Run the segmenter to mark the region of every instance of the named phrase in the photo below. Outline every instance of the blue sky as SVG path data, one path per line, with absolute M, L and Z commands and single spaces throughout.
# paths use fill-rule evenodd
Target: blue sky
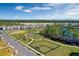
M 22 19 L 27 20 L 33 20 L 31 19 L 36 20 L 44 20 L 42 19 L 47 20 L 69 20 L 67 19 L 72 20 L 78 20 L 79 18 L 79 4 L 77 3 L 74 4 L 70 3 L 0 3 L 0 19 L 13 19 L 18 20 L 16 19 L 24 20 Z

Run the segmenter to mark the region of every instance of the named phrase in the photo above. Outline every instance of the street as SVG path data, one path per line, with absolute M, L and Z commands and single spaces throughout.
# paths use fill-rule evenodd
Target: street
M 2 31 L 2 35 L 1 33 L 0 35 L 4 40 L 5 41 L 15 48 L 19 53 L 19 55 L 24 56 L 37 56 L 37 54 L 31 50 L 30 50 L 25 46 L 18 42 L 12 38 L 8 36 L 8 35 L 3 32 Z

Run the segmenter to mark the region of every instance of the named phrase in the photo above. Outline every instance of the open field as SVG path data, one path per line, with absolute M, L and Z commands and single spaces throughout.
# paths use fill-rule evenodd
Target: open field
M 10 47 L 9 46 L 6 42 L 1 39 L 0 40 L 0 56 L 13 56 L 17 54 L 13 53 L 16 51 L 12 48 Z
M 18 40 L 19 40 L 25 44 L 29 46 L 43 54 L 47 56 L 67 56 L 74 52 L 77 53 L 79 53 L 79 47 L 77 46 L 72 46 L 64 44 L 57 42 L 51 40 L 37 34 L 37 31 L 41 30 L 39 29 L 29 29 L 31 30 L 27 29 L 25 30 L 15 30 L 15 33 L 14 32 L 14 30 L 10 30 L 6 31 L 8 34 L 14 37 Z M 13 34 L 11 34 L 12 32 Z M 17 32 L 17 33 L 16 34 L 16 32 Z
M 26 44 L 30 42 L 32 40 L 28 37 L 24 36 L 24 34 L 25 34 L 30 31 L 28 30 L 29 31 L 22 30 L 18 30 L 17 32 L 17 29 L 14 33 L 13 30 L 8 30 L 11 32 L 8 32 L 8 33 L 17 39 L 21 41 Z
M 59 47 L 59 45 L 49 42 L 45 40 L 40 40 L 42 41 L 37 41 L 32 43 L 30 46 L 35 49 L 44 54 L 48 53 L 50 51 L 55 49 Z
M 64 45 L 61 46 L 58 48 L 47 53 L 46 55 L 49 56 L 51 55 L 56 56 L 67 56 L 71 54 L 73 52 L 79 53 L 79 48 L 70 47 L 68 46 L 62 46 Z

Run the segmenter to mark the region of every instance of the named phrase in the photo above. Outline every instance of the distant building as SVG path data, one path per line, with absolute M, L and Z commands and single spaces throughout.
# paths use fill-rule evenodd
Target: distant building
M 27 29 L 35 28 L 39 28 L 46 27 L 48 25 L 58 24 L 59 25 L 65 25 L 66 26 L 70 24 L 73 25 L 79 25 L 79 23 L 29 23 L 31 24 L 27 23 L 29 24 L 23 25 L 11 26 L 0 26 L 0 30 L 4 30 L 11 29 L 25 29 L 29 28 Z

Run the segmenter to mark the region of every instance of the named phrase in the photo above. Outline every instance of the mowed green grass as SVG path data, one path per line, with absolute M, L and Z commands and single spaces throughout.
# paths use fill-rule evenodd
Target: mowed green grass
M 32 40 L 30 38 L 26 37 L 22 34 L 21 35 L 19 34 L 12 34 L 12 36 L 26 44 L 30 42 Z
M 15 33 L 12 29 L 9 33 L 10 35 L 16 38 L 16 39 L 21 41 L 26 44 L 30 42 L 32 40 L 24 35 L 28 32 L 24 30 L 15 30 Z
M 32 40 L 29 38 L 28 37 L 30 37 L 34 39 L 32 43 L 28 45 L 30 46 L 41 53 L 43 53 L 44 55 L 46 55 L 46 56 L 67 56 L 70 55 L 72 52 L 76 52 L 79 53 L 79 47 L 78 46 L 75 46 L 75 47 L 72 46 L 72 47 L 70 45 L 65 46 L 66 44 L 62 44 L 61 42 L 60 44 L 56 44 L 60 42 L 56 42 L 54 41 L 52 42 L 52 40 L 51 41 L 49 41 L 50 39 L 47 39 L 47 38 L 40 36 L 34 33 L 34 32 L 37 32 L 38 30 L 21 30 L 21 31 L 26 31 L 22 33 L 22 32 L 19 33 L 16 33 L 16 34 L 12 34 L 13 37 L 15 37 L 17 39 L 26 44 L 29 43 Z M 27 34 L 28 35 L 28 37 L 25 37 L 25 34 Z M 9 34 L 15 31 L 10 31 Z M 16 32 L 19 30 L 16 30 Z M 28 33 L 28 34 L 27 34 Z M 23 40 L 24 39 L 24 40 Z
M 70 47 L 61 45 L 60 47 L 56 49 L 51 51 L 44 55 L 51 56 L 53 55 L 54 56 L 67 56 L 71 54 L 72 52 L 79 53 L 79 48 Z
M 40 35 L 36 35 L 32 34 L 34 35 L 28 35 L 31 37 L 35 39 L 31 45 L 31 46 L 36 49 L 42 53 L 43 53 L 48 56 L 67 56 L 71 54 L 73 52 L 79 53 L 79 48 L 76 48 L 79 46 L 71 47 L 70 45 L 64 46 L 67 44 L 61 44 L 63 43 L 59 44 L 56 44 L 60 42 L 57 42 L 57 43 L 53 41 L 53 43 L 51 39 L 50 41 L 52 42 L 50 42 L 46 40 L 47 38 L 39 36 Z M 49 39 L 48 38 L 48 40 L 49 40 Z M 35 48 L 35 47 L 36 47 L 37 48 Z M 38 48 L 40 49 L 37 49 Z M 46 54 L 46 52 L 47 52 L 47 53 Z
M 44 54 L 45 54 L 54 49 L 57 47 L 59 47 L 59 45 L 49 42 L 45 40 L 42 40 L 38 41 L 34 41 L 30 46 L 37 50 L 38 51 L 39 51 Z

